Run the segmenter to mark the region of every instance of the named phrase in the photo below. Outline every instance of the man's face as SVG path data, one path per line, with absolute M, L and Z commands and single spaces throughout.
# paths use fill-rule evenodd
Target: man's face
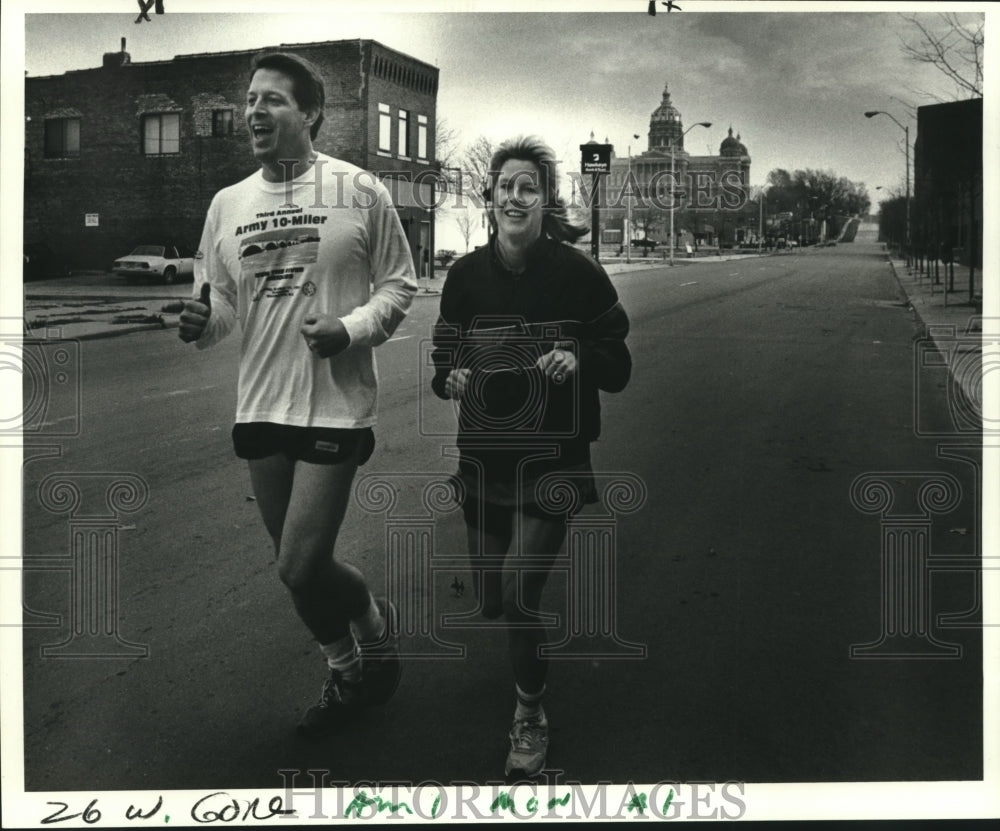
M 302 111 L 294 97 L 292 77 L 274 69 L 259 69 L 254 73 L 247 94 L 245 115 L 251 138 L 251 145 L 255 158 L 263 164 L 275 166 L 280 159 L 302 159 L 311 151 L 311 142 L 309 131 L 316 114 Z

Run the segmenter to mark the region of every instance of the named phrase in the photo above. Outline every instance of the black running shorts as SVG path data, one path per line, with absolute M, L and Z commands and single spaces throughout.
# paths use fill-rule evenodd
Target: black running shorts
M 263 422 L 238 423 L 233 427 L 232 436 L 236 456 L 243 459 L 259 459 L 281 453 L 290 459 L 315 464 L 336 464 L 350 461 L 362 466 L 370 458 L 374 450 L 375 440 L 372 428 L 346 429 L 315 427 L 302 427 Z

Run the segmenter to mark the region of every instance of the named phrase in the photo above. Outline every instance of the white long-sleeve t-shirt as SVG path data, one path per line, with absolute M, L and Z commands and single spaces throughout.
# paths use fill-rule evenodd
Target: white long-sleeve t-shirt
M 268 183 L 259 172 L 217 193 L 210 205 L 195 266 L 194 296 L 199 297 L 202 284 L 210 284 L 211 315 L 196 345 L 204 349 L 223 339 L 239 321 L 242 333 L 236 422 L 264 421 L 297 426 L 361 428 L 375 424 L 377 408 L 377 377 L 373 348 L 387 340 L 405 316 L 417 287 L 409 246 L 387 189 L 370 172 L 320 153 L 308 171 L 288 182 Z M 321 358 L 310 351 L 299 327 L 309 313 L 323 313 L 340 319 L 350 336 L 350 346 L 331 358 Z

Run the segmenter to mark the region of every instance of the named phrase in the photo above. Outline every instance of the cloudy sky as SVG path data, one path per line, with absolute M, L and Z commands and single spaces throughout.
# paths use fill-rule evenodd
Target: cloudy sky
M 716 153 L 730 125 L 740 134 L 752 157 L 751 182 L 759 185 L 773 168 L 820 168 L 865 183 L 873 198 L 904 184 L 903 132 L 887 118 L 864 119 L 864 110 L 887 109 L 915 133 L 915 106 L 962 97 L 940 73 L 904 58 L 901 43 L 916 40 L 916 29 L 899 14 L 877 4 L 708 3 L 703 0 L 677 0 L 684 12 L 647 16 L 645 0 L 508 3 L 370 2 L 228 2 L 165 0 L 167 14 L 135 26 L 136 4 L 131 0 L 86 3 L 99 13 L 75 14 L 49 10 L 80 8 L 80 4 L 33 2 L 24 23 L 24 70 L 33 77 L 100 65 L 103 52 L 117 51 L 124 36 L 133 62 L 169 59 L 175 55 L 349 38 L 371 38 L 440 67 L 438 111 L 466 144 L 482 133 L 495 141 L 520 132 L 538 132 L 552 144 L 570 169 L 579 169 L 579 145 L 591 136 L 614 143 L 617 155 L 626 156 L 629 144 L 645 149 L 650 114 L 659 104 L 666 83 L 687 127 L 697 121 L 713 121 L 711 129 L 695 128 L 685 143 L 689 153 Z M 935 26 L 937 6 L 894 5 L 892 9 L 923 11 L 925 21 Z M 985 5 L 965 5 L 967 21 L 978 20 Z M 544 13 L 518 12 L 529 7 Z

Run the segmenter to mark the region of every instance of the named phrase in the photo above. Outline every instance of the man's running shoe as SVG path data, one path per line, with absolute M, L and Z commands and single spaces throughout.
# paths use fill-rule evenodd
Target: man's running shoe
M 536 777 L 545 766 L 548 743 L 548 721 L 515 719 L 510 735 L 511 748 L 507 758 L 505 771 L 507 776 L 518 770 L 527 777 Z
M 362 669 L 361 691 L 365 705 L 378 705 L 386 703 L 393 695 L 399 684 L 401 673 L 401 663 L 399 655 L 399 628 L 398 617 L 395 607 L 388 599 L 379 597 L 375 601 L 385 622 L 384 634 L 377 641 L 368 643 L 360 642 L 358 646 L 361 655 Z
M 349 683 L 342 680 L 337 672 L 330 670 L 329 676 L 324 683 L 320 700 L 306 711 L 297 728 L 299 735 L 306 737 L 318 737 L 338 728 L 350 720 L 361 709 L 363 698 L 361 683 Z

